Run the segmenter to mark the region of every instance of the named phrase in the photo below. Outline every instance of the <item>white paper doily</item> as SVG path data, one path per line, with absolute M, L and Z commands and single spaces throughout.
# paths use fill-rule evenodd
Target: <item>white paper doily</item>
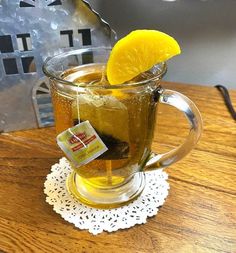
M 81 229 L 86 229 L 91 233 L 95 235 L 105 231 L 110 232 L 131 227 L 137 224 L 146 223 L 147 218 L 156 215 L 159 207 L 163 205 L 168 194 L 169 185 L 167 181 L 168 175 L 162 170 L 158 170 L 146 173 L 146 185 L 141 195 L 133 202 L 125 206 L 113 209 L 98 209 L 89 207 L 77 201 L 67 192 L 66 185 L 66 179 L 71 171 L 70 163 L 65 158 L 61 158 L 59 163 L 52 166 L 50 175 L 49 173 L 44 184 L 45 188 L 43 192 L 47 195 L 46 202 L 53 206 L 53 210 L 60 215 L 67 221 L 74 224 L 77 227 Z

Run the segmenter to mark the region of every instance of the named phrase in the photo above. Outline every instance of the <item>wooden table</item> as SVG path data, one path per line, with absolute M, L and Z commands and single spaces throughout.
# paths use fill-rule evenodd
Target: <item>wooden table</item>
M 0 134 L 0 252 L 58 252 L 108 253 L 112 252 L 163 253 L 232 253 L 236 252 L 236 123 L 229 114 L 219 93 L 215 88 L 171 83 L 163 83 L 164 87 L 179 91 L 188 96 L 194 101 L 201 111 L 204 123 L 204 130 L 201 140 L 193 152 L 183 160 L 166 169 L 169 175 L 170 193 L 164 205 L 160 210 L 157 216 L 148 219 L 147 223 L 143 225 L 138 225 L 132 228 L 111 233 L 104 233 L 94 236 L 85 231 L 81 231 L 65 221 L 45 202 L 45 196 L 43 192 L 43 184 L 52 164 L 56 163 L 62 155 L 55 143 L 55 133 L 53 128 L 6 133 Z M 158 135 L 156 134 L 153 145 L 154 151 L 167 150 L 182 142 L 187 132 L 187 123 L 183 116 L 170 107 L 162 105 L 159 107 L 158 126 Z M 232 100 L 236 103 L 236 91 L 231 91 Z

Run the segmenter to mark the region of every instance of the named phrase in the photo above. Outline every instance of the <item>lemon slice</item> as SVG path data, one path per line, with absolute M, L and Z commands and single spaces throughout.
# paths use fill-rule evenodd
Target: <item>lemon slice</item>
M 110 84 L 121 84 L 128 81 L 151 68 L 156 64 L 166 61 L 172 57 L 181 53 L 180 47 L 176 40 L 172 37 L 162 32 L 154 30 L 137 30 L 132 32 L 125 37 L 121 39 L 116 43 L 111 52 L 107 65 L 107 77 Z

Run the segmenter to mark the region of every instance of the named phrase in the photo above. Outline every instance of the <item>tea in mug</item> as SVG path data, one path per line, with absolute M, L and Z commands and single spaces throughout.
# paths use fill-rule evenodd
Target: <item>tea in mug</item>
M 80 176 L 83 180 L 83 184 L 102 187 L 105 188 L 122 184 L 132 173 L 137 171 L 137 166 L 143 166 L 140 164 L 146 160 L 150 152 L 153 130 L 155 123 L 155 118 L 156 104 L 153 99 L 153 95 L 150 89 L 155 89 L 157 85 L 151 82 L 146 85 L 145 89 L 140 88 L 140 92 L 132 93 L 128 87 L 120 89 L 109 89 L 109 84 L 104 73 L 105 66 L 102 64 L 89 64 L 67 70 L 61 76 L 64 80 L 72 82 L 77 85 L 71 94 L 61 92 L 52 87 L 51 89 L 54 108 L 57 134 L 58 134 L 71 127 L 76 125 L 80 122 L 88 121 L 105 144 L 108 150 L 100 156 L 87 164 L 80 167 L 76 167 L 72 164 L 73 168 Z M 146 72 L 132 80 L 127 84 L 145 80 L 150 73 Z M 108 89 L 96 89 L 97 87 L 106 85 Z M 82 90 L 79 86 L 83 86 Z M 88 89 L 84 89 L 87 85 Z

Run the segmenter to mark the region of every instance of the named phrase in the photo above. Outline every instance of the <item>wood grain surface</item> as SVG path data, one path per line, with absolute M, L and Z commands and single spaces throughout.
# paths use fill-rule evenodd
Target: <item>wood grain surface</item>
M 135 253 L 236 253 L 236 123 L 230 116 L 218 91 L 212 87 L 171 83 L 163 83 L 163 87 L 176 90 L 186 95 L 194 101 L 202 113 L 204 128 L 201 140 L 197 146 L 189 155 L 179 162 L 166 169 L 169 175 L 170 193 L 164 205 L 160 210 L 157 216 L 148 219 L 147 223 L 143 225 L 138 225 L 132 228 L 111 233 L 104 233 L 94 236 L 85 231 L 81 231 L 62 219 L 45 201 L 45 196 L 43 192 L 43 184 L 52 164 L 56 163 L 62 155 L 55 143 L 55 133 L 54 128 L 22 131 L 11 133 L 4 133 L 0 135 L 0 252 L 10 253 L 15 252 L 55 252 L 114 253 L 118 252 Z M 181 143 L 187 134 L 188 125 L 184 117 L 173 108 L 160 104 L 158 114 L 158 125 L 153 144 L 153 150 L 157 152 L 168 150 Z M 236 105 L 236 91 L 230 91 L 235 107 Z

